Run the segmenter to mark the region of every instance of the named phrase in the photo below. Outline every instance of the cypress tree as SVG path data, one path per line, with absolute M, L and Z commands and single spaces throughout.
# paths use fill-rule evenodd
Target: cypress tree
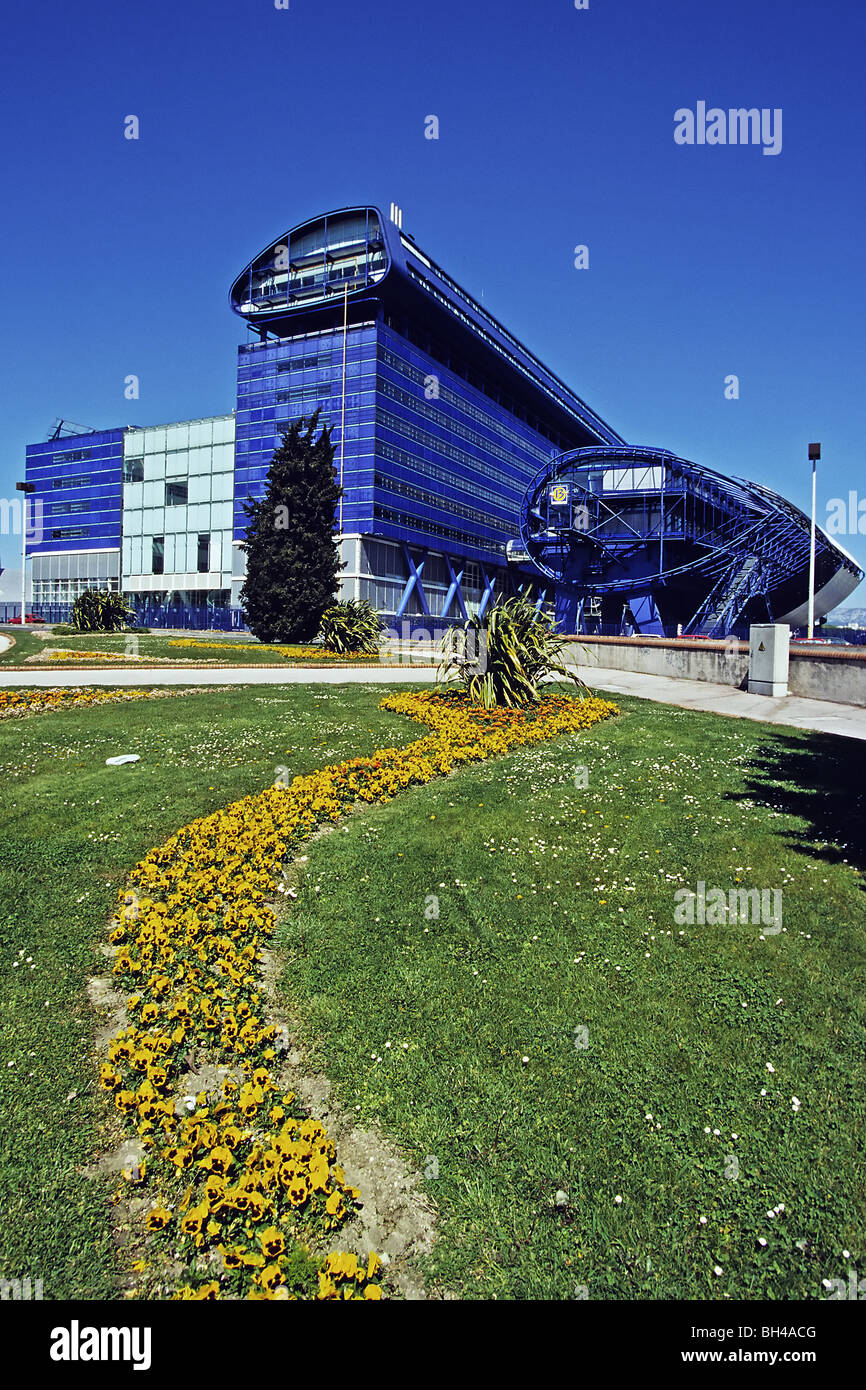
M 243 505 L 247 516 L 246 552 L 248 573 L 239 598 L 250 630 L 263 642 L 295 642 L 312 640 L 318 632 L 322 614 L 333 603 L 337 590 L 340 565 L 335 528 L 335 509 L 341 493 L 334 466 L 334 450 L 327 425 L 316 440 L 319 411 L 296 420 L 282 433 L 282 442 L 273 455 L 261 500 L 248 499 Z

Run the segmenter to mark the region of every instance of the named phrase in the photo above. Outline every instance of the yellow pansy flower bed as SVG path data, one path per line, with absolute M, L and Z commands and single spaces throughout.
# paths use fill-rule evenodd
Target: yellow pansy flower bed
M 140 656 L 117 652 L 109 652 L 98 650 L 77 650 L 60 648 L 48 651 L 48 659 L 67 662 L 76 660 L 83 661 L 97 660 L 120 661 L 142 661 L 147 659 Z
M 353 661 L 369 662 L 377 660 L 377 653 L 349 652 L 341 654 L 316 646 L 292 645 L 278 645 L 261 643 L 247 644 L 234 641 L 224 641 L 208 642 L 195 639 L 170 639 L 167 644 L 171 647 L 227 650 L 276 653 L 283 657 L 302 660 Z
M 277 784 L 186 826 L 134 866 L 109 939 L 116 951 L 113 975 L 126 996 L 127 1023 L 111 1041 L 99 1078 L 141 1148 L 142 1159 L 126 1176 L 155 1194 L 142 1224 L 195 1274 L 174 1297 L 199 1300 L 219 1297 L 349 1299 L 381 1299 L 377 1255 L 364 1262 L 347 1253 L 314 1254 L 351 1215 L 361 1194 L 348 1183 L 324 1128 L 277 1081 L 279 1048 L 289 1044 L 267 1020 L 260 976 L 263 946 L 275 928 L 274 902 L 281 867 L 296 845 L 323 823 L 336 822 L 356 803 L 385 802 L 407 786 L 425 783 L 462 765 L 587 728 L 619 711 L 608 700 L 547 696 L 526 710 L 489 710 L 470 704 L 460 695 L 411 692 L 386 696 L 380 706 L 428 726 L 428 733 L 404 748 L 386 748 L 296 778 L 286 787 Z M 222 1082 L 183 1098 L 184 1077 L 200 1073 L 222 1067 Z
M 147 699 L 172 698 L 196 694 L 206 690 L 212 694 L 217 687 L 212 686 L 180 690 L 138 689 L 107 690 L 91 688 L 54 688 L 23 690 L 0 690 L 0 718 L 21 716 L 34 713 L 43 713 L 111 702 Z

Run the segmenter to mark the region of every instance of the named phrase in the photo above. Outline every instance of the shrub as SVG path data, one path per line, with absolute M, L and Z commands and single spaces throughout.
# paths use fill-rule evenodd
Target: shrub
M 97 631 L 102 632 L 111 632 L 120 631 L 132 621 L 136 621 L 136 615 L 120 593 L 94 590 L 87 590 L 76 599 L 72 607 L 71 618 L 72 629 L 77 632 Z
M 554 619 L 536 609 L 528 599 L 521 596 L 496 602 L 481 619 L 476 615 L 459 628 L 451 629 L 443 638 L 439 677 L 441 681 L 456 673 L 471 700 L 489 709 L 498 705 L 515 708 L 539 700 L 539 684 L 546 676 L 558 676 L 575 682 L 583 692 L 587 689 L 574 668 L 563 663 L 562 654 L 566 643 L 554 632 Z
M 331 605 L 322 616 L 319 637 L 324 647 L 338 654 L 357 652 L 378 655 L 378 639 L 381 627 L 380 619 L 375 609 L 368 600 L 350 600 Z

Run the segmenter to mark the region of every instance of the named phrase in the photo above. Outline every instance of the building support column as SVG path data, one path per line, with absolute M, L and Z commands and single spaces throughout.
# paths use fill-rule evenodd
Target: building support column
M 429 607 L 421 581 L 425 560 L 423 556 L 417 567 L 413 560 L 405 541 L 401 541 L 402 552 L 409 572 L 409 577 L 395 614 L 397 618 L 403 617 L 410 598 L 416 586 L 423 615 L 430 617 Z

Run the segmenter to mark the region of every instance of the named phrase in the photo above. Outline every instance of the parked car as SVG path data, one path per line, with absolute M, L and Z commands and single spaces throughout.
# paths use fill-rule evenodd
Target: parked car
M 41 616 L 30 613 L 27 613 L 25 620 L 26 624 L 36 623 L 40 624 L 44 621 Z M 10 619 L 7 625 L 21 625 L 21 620 L 20 615 Z

